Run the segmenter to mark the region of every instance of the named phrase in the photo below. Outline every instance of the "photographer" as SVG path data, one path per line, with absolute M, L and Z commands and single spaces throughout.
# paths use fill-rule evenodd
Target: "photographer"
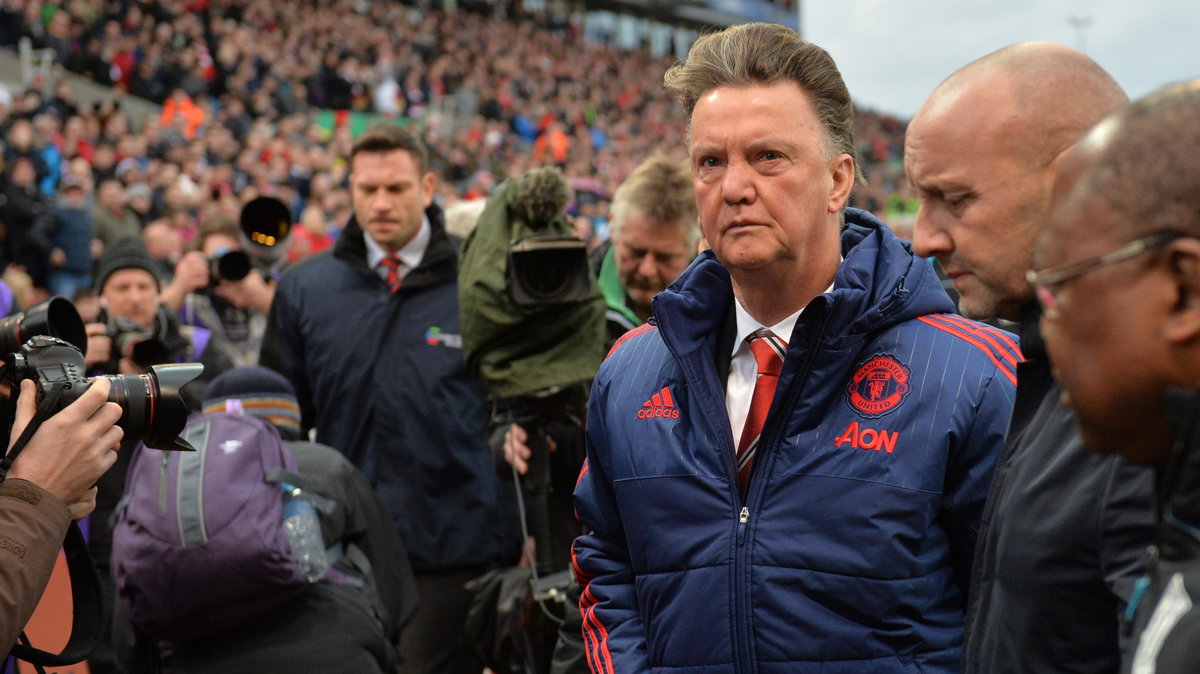
M 162 303 L 177 312 L 184 324 L 210 330 L 214 335 L 213 347 L 224 349 L 226 357 L 237 366 L 257 365 L 268 314 L 275 290 L 274 282 L 266 279 L 258 269 L 252 268 L 251 259 L 244 251 L 239 226 L 229 220 L 216 220 L 202 226 L 196 240 L 196 249 L 185 254 L 177 263 L 174 279 L 162 292 Z
M 96 504 L 97 490 L 93 485 L 117 461 L 117 451 L 123 432 L 116 424 L 122 411 L 118 404 L 106 402 L 110 387 L 109 381 L 100 379 L 74 402 L 46 420 L 34 434 L 0 485 L 0 568 L 0 601 L 4 602 L 0 616 L 0 642 L 6 650 L 11 647 L 36 606 L 49 579 L 70 521 L 79 520 L 91 513 Z M 35 384 L 24 380 L 16 406 L 16 420 L 10 436 L 14 442 L 33 417 L 36 409 Z
M 684 271 L 694 257 L 700 236 L 690 172 L 687 163 L 656 155 L 644 160 L 615 191 L 611 208 L 611 242 L 593 252 L 591 260 L 597 271 L 597 281 L 605 299 L 606 351 L 626 332 L 644 323 L 651 314 L 651 301 Z M 526 430 L 515 424 L 505 434 L 503 440 L 503 458 L 523 475 L 527 472 L 530 452 Z
M 232 363 L 210 330 L 182 324 L 174 312 L 161 303 L 160 284 L 154 262 L 137 239 L 122 239 L 106 249 L 99 262 L 96 275 L 96 285 L 103 309 L 97 323 L 87 324 L 88 345 L 86 362 L 89 368 L 105 373 L 131 374 L 140 372 L 150 365 L 177 362 L 199 362 L 205 365 L 204 374 L 186 391 L 188 399 L 198 404 L 204 383 L 231 367 Z

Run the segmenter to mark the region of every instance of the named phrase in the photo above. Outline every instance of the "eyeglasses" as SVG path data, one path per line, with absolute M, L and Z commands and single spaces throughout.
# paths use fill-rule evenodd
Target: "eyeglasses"
M 1110 252 L 1069 264 L 1036 271 L 1032 270 L 1026 272 L 1026 279 L 1032 286 L 1045 316 L 1051 319 L 1057 319 L 1059 312 L 1059 305 L 1055 294 L 1057 289 L 1067 282 L 1097 269 L 1133 258 L 1139 255 L 1156 250 L 1183 236 L 1179 231 L 1160 231 L 1129 243 Z

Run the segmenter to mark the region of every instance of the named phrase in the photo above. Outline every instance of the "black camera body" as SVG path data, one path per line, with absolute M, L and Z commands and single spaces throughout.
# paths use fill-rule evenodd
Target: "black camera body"
M 129 359 L 140 368 L 145 369 L 152 365 L 170 362 L 170 347 L 152 331 L 144 328 L 135 323 L 130 318 L 120 317 L 109 322 L 106 334 L 112 341 L 112 351 L 114 359 L 123 357 Z
M 146 374 L 126 375 L 102 375 L 112 383 L 108 401 L 118 403 L 123 412 L 117 424 L 124 430 L 126 439 L 140 439 L 149 447 L 165 450 L 195 450 L 179 434 L 185 425 L 188 414 L 187 406 L 179 394 L 180 389 L 202 373 L 203 365 L 195 363 L 150 366 Z M 0 376 L 15 385 L 28 378 L 36 383 L 39 406 L 51 391 L 59 391 L 55 407 L 50 413 L 56 413 L 80 397 L 97 378 L 87 378 L 83 353 L 69 342 L 53 337 L 38 334 L 25 342 L 18 352 L 8 355 Z

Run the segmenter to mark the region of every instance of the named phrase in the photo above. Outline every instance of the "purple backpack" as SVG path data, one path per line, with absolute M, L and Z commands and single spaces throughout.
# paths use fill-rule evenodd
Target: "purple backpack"
M 293 563 L 289 540 L 282 524 L 283 491 L 278 481 L 295 475 L 297 463 L 272 425 L 255 417 L 234 412 L 216 412 L 192 418 L 182 434 L 197 452 L 156 451 L 139 445 L 130 463 L 123 503 L 113 529 L 112 566 L 119 600 L 132 621 L 155 637 L 167 640 L 192 639 L 219 633 L 299 595 L 309 584 Z

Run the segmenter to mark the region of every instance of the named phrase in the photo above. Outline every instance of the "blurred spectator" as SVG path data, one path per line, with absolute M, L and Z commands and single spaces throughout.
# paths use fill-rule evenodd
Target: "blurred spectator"
M 146 225 L 141 234 L 142 241 L 148 253 L 155 265 L 157 275 L 162 279 L 172 282 L 174 278 L 176 263 L 183 257 L 184 245 L 181 235 L 166 220 L 156 220 Z
M 139 229 L 144 228 L 150 219 L 151 209 L 152 205 L 151 200 L 152 193 L 150 188 L 144 183 L 136 183 L 127 187 L 126 194 L 126 201 L 129 211 L 138 219 L 139 225 Z
M 43 181 L 50 179 L 57 181 L 57 163 L 53 167 L 53 172 L 50 164 L 47 159 L 47 151 L 43 145 L 35 144 L 33 123 L 27 119 L 19 118 L 12 122 L 6 135 L 4 151 L 5 162 L 10 167 L 15 166 L 17 159 L 23 159 L 31 163 L 35 171 L 37 183 L 42 190 L 43 195 L 53 194 L 53 182 L 48 193 L 43 186 Z
M 46 203 L 36 183 L 35 163 L 28 157 L 19 157 L 10 165 L 11 173 L 2 190 L 4 201 L 0 208 L 0 218 L 5 223 L 7 249 L 4 254 L 7 261 L 22 266 L 38 286 L 45 286 L 46 254 L 31 239 L 31 231 L 36 220 L 45 209 Z
M 138 237 L 142 229 L 137 215 L 127 205 L 127 193 L 120 181 L 110 179 L 101 183 L 97 195 L 97 203 L 91 212 L 96 237 L 105 247 L 120 238 Z
M 195 137 L 197 131 L 205 120 L 204 111 L 197 105 L 183 88 L 177 87 L 172 92 L 170 97 L 164 102 L 158 125 L 164 128 L 181 131 L 184 137 L 190 139 Z
M 99 254 L 99 246 L 94 237 L 92 218 L 87 205 L 88 194 L 85 180 L 69 174 L 62 182 L 62 194 L 55 206 L 41 215 L 35 223 L 31 235 L 34 245 L 48 256 L 47 288 L 52 295 L 72 297 L 77 289 L 91 285 L 91 274 L 94 258 Z
M 292 229 L 291 236 L 292 240 L 288 253 L 289 262 L 295 262 L 310 255 L 315 254 L 330 248 L 333 244 L 333 238 L 329 233 L 325 215 L 319 207 L 309 206 L 303 210 L 299 223 Z

